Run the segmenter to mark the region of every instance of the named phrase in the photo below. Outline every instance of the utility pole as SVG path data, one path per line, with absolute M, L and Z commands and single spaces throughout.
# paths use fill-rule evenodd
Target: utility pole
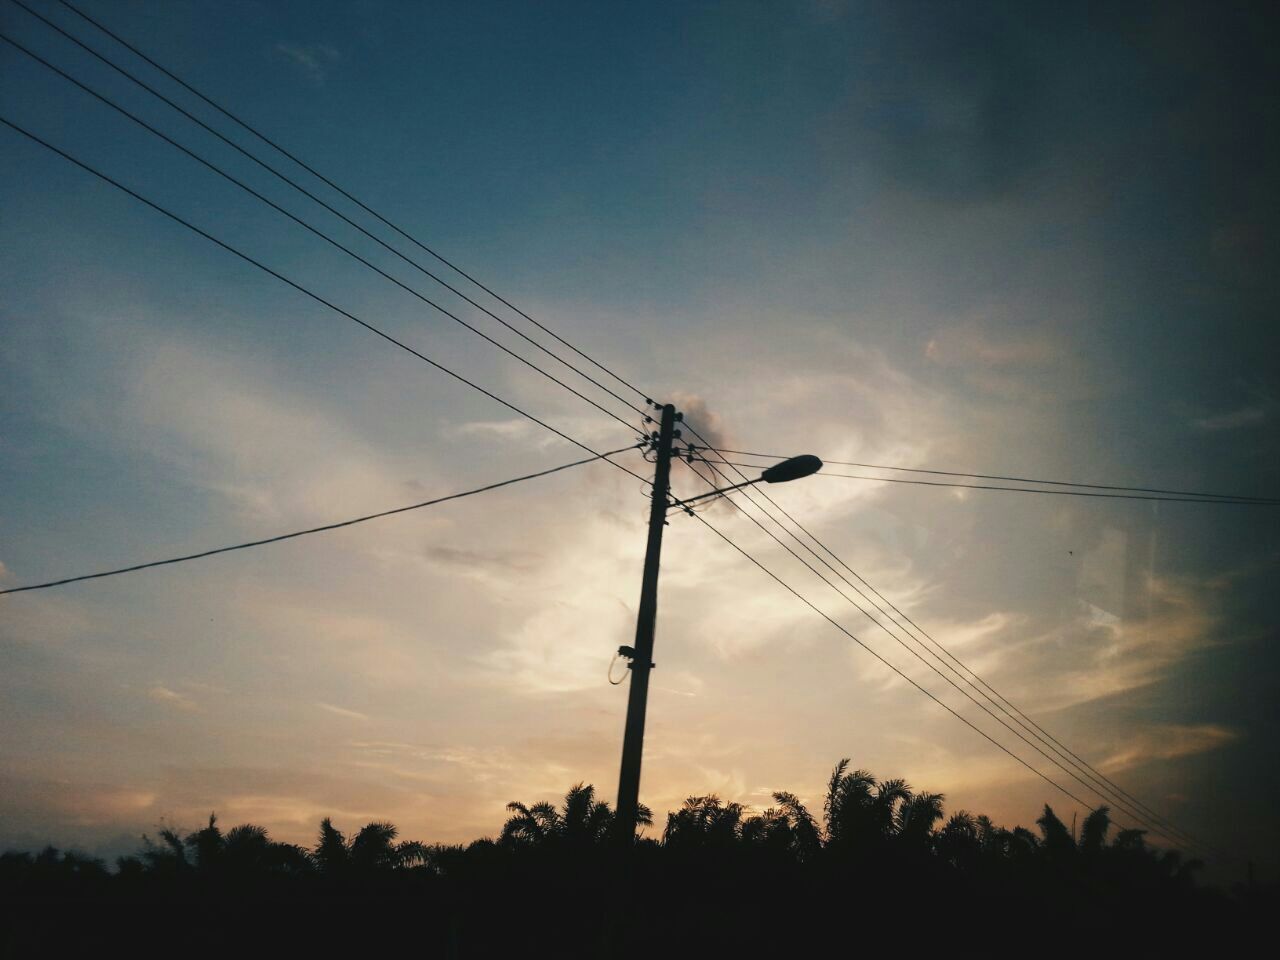
M 631 677 L 615 821 L 615 838 L 620 846 L 628 849 L 634 843 L 648 690 L 654 642 L 660 557 L 667 511 L 672 505 L 669 480 L 674 440 L 680 436 L 674 425 L 684 419 L 670 403 L 661 407 L 659 431 L 651 437 L 656 456 L 647 545 L 634 648 L 622 646 L 617 653 L 630 660 Z M 809 476 L 822 468 L 822 461 L 813 455 L 800 455 L 776 464 L 762 472 L 760 477 L 675 502 L 692 515 L 690 504 L 726 494 L 762 482 L 771 484 L 785 482 Z M 694 449 L 690 447 L 689 456 L 691 461 Z
M 631 676 L 617 802 L 615 829 L 618 843 L 627 848 L 633 843 L 638 809 L 638 799 L 648 687 L 652 662 L 657 606 L 658 578 L 663 534 L 669 502 L 669 479 L 675 424 L 679 415 L 672 404 L 661 407 L 660 424 L 656 442 L 656 467 L 653 485 L 647 544 L 634 648 L 631 652 Z

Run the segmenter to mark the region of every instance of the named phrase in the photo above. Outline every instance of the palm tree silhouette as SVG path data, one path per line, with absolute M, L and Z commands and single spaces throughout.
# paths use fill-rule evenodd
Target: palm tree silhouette
M 423 865 L 428 862 L 429 848 L 418 841 L 404 841 L 397 843 L 398 829 L 390 822 L 372 822 L 366 825 L 348 842 L 327 816 L 321 822 L 319 836 L 311 857 L 322 873 L 333 876 L 355 875 L 369 875 L 377 872 Z
M 503 826 L 500 842 L 511 846 L 552 844 L 585 847 L 603 843 L 612 830 L 615 815 L 606 801 L 596 800 L 593 785 L 580 783 L 572 787 L 565 796 L 561 811 L 549 802 L 541 802 L 528 806 L 518 801 L 509 802 L 505 808 L 512 814 Z M 637 825 L 652 826 L 652 811 L 641 803 L 637 812 Z
M 723 803 L 717 795 L 689 797 L 679 810 L 669 814 L 662 842 L 668 847 L 691 846 L 728 848 L 740 839 L 740 830 L 743 825 L 743 806 L 735 802 Z

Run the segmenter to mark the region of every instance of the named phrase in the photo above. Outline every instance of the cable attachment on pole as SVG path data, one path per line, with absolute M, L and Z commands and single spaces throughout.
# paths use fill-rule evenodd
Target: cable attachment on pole
M 623 651 L 631 651 L 633 655 L 632 648 L 623 646 L 615 654 L 609 665 L 607 678 L 609 683 L 616 686 L 621 684 L 625 678 L 625 676 L 614 681 L 613 676 L 614 665 L 623 654 Z
M 622 645 L 618 649 L 615 655 L 614 662 L 619 658 L 628 660 L 627 669 L 629 670 L 633 668 L 635 664 L 636 652 L 634 648 L 626 645 Z M 649 666 L 652 670 L 657 664 L 650 662 Z M 610 669 L 610 677 L 612 677 L 612 663 Z M 610 679 L 611 683 L 615 682 Z

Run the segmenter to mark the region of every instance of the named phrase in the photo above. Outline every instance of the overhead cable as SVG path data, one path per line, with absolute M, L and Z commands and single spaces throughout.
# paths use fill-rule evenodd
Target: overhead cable
M 168 136 L 149 123 L 77 79 L 0 31 L 0 38 L 57 74 L 259 200 L 450 319 L 627 427 L 632 426 L 628 421 L 490 336 L 376 265 L 187 147 Z M 519 331 L 514 331 L 535 345 L 541 346 Z M 451 290 L 471 302 L 469 298 L 445 284 Z M 503 325 L 515 330 L 510 325 L 495 316 Z M 643 414 L 638 408 L 628 404 L 635 412 Z M 384 243 L 394 253 L 400 254 Z M 438 279 L 428 272 L 427 276 Z M 369 234 L 372 239 L 383 242 Z
M 924 657 L 859 603 L 845 593 L 821 572 L 780 539 L 768 528 L 733 499 L 726 497 L 728 501 L 785 550 L 833 589 L 838 595 L 856 608 L 874 624 L 884 630 L 887 635 L 1007 730 L 1012 733 L 1047 760 L 1095 794 L 1106 803 L 1113 805 L 1126 815 L 1176 843 L 1186 843 L 1145 821 L 1143 817 L 1127 807 L 1125 803 L 1116 799 L 1089 782 L 1039 746 L 977 699 L 962 686 Z M 803 541 L 781 524 L 774 520 L 787 533 L 838 577 L 842 579 L 866 600 L 871 601 L 857 586 L 852 584 Z M 760 509 L 764 510 L 752 498 L 746 489 L 734 491 L 740 493 Z M 708 463 L 715 472 L 723 476 L 710 461 L 703 461 Z M 703 476 L 705 482 L 714 483 Z
M 1099 786 L 1107 787 L 1167 830 L 1182 837 L 1182 842 L 1192 846 L 1204 846 L 1203 842 L 1175 825 L 1098 770 L 1056 738 L 990 685 L 888 599 L 813 533 L 762 489 L 754 489 L 790 522 L 871 592 L 877 600 L 872 600 L 777 519 L 769 517 L 841 579 L 920 644 L 920 636 L 955 665 L 949 667 L 958 677 L 1036 739 Z M 732 467 L 716 448 L 707 446 L 720 458 L 720 462 Z M 725 476 L 712 461 L 705 460 L 719 476 Z M 756 504 L 768 517 L 768 511 Z M 690 432 L 697 435 L 697 431 L 691 428 Z
M 1218 499 L 1210 497 L 1167 496 L 1150 494 L 1109 493 L 1080 490 L 1054 489 L 959 483 L 837 473 L 824 470 L 815 476 L 833 478 L 948 488 L 972 489 L 1030 494 L 1095 498 L 1247 506 L 1280 506 L 1280 500 Z M 728 465 L 750 469 L 759 469 L 760 465 L 724 460 Z
M 532 414 L 436 361 L 391 335 L 310 290 L 128 187 L 5 117 L 0 116 L 1 123 L 123 192 L 237 257 L 413 356 L 589 453 L 596 457 L 606 456 Z M 650 483 L 648 479 L 614 461 L 605 461 L 645 483 Z
M 1202 498 L 1275 504 L 1280 502 L 1280 498 L 1261 497 L 1246 495 L 1196 492 L 1170 489 L 1088 483 L 931 469 L 894 466 L 857 462 L 832 460 L 824 458 L 824 464 L 954 477 L 996 480 L 1009 482 L 1028 483 L 1099 490 L 1173 495 L 1179 497 Z M 756 457 L 766 459 L 787 459 L 782 455 L 758 453 L 720 448 L 721 453 Z M 984 487 L 981 489 L 1004 489 L 992 487 Z M 843 476 L 839 474 L 829 474 L 833 476 Z M 858 479 L 869 479 L 862 477 L 854 477 Z
M 89 23 L 239 126 L 268 145 L 440 263 L 444 265 L 531 323 L 640 397 L 648 399 L 645 393 L 611 369 L 574 345 L 399 226 L 366 204 L 351 193 L 192 85 L 98 21 L 66 0 L 58 0 L 62 5 Z M 621 400 L 616 394 L 573 366 L 577 372 Z M 29 11 L 25 4 L 19 4 Z
M 494 490 L 587 464 L 633 449 L 639 449 L 637 444 L 546 469 L 460 492 L 404 506 L 328 524 L 247 542 L 202 551 L 190 554 L 82 575 L 0 590 L 0 595 L 39 590 L 83 581 L 107 577 L 204 558 L 216 555 L 279 542 L 312 534 L 330 531 L 389 516 L 400 514 Z
M 1087 810 L 1091 809 L 1091 805 L 1051 778 L 965 717 L 927 688 L 923 686 L 859 638 L 767 567 L 759 560 L 711 523 L 700 512 L 693 515 L 714 533 L 799 600 L 873 656 L 879 662 L 936 704 L 1049 784 Z
M 560 337 L 552 331 L 548 329 L 515 306 L 502 298 L 469 275 L 459 269 L 451 263 L 417 241 L 402 230 L 394 225 L 366 206 L 341 188 L 318 173 L 297 158 L 285 151 L 276 144 L 255 130 L 211 100 L 170 72 L 148 57 L 139 50 L 126 42 L 96 21 L 84 14 L 71 4 L 66 2 L 66 0 L 61 0 L 64 6 L 73 11 L 86 20 L 99 28 L 119 42 L 123 44 L 135 53 L 169 76 L 174 80 L 211 105 L 229 117 L 234 121 L 260 138 L 276 149 L 281 151 L 286 156 L 295 162 L 298 163 L 314 175 L 344 195 L 371 214 L 401 234 L 431 255 L 441 262 L 454 269 L 462 276 L 473 283 L 474 283 L 483 290 L 520 314 L 560 342 L 564 344 L 589 361 L 613 377 L 625 386 L 632 390 L 639 396 L 644 396 L 644 393 L 609 369 L 581 351 L 572 344 Z M 585 377 L 588 376 L 570 365 L 570 367 Z M 478 306 L 471 301 L 462 294 L 457 295 L 462 296 L 474 305 Z M 602 386 L 596 381 L 592 380 L 591 382 L 596 383 L 597 386 Z M 536 341 L 531 341 L 544 350 Z M 1043 481 L 1046 483 L 1054 483 L 1054 481 Z M 975 476 L 970 474 L 965 474 L 962 476 Z M 428 276 L 432 276 L 435 279 L 439 280 L 429 273 Z M 617 394 L 613 394 L 614 397 L 618 399 Z M 481 307 L 479 308 L 483 310 L 485 308 Z M 588 377 L 586 378 L 590 380 L 592 378 Z M 1007 479 L 1005 478 L 996 478 L 999 479 Z M 1004 489 L 1002 488 L 993 488 L 996 489 Z M 551 354 L 552 356 L 556 356 L 555 354 Z M 601 389 L 609 389 L 603 387 Z M 1017 479 L 1015 478 L 1007 478 L 1010 479 Z M 765 499 L 768 499 L 767 494 Z M 457 293 L 456 289 L 454 292 Z M 398 252 L 393 250 L 393 252 Z M 449 289 L 454 289 L 450 287 Z

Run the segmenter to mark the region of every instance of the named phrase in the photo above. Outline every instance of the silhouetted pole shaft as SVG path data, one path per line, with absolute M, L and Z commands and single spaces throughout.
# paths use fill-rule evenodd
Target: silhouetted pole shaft
M 647 698 L 652 662 L 657 605 L 658 580 L 663 533 L 668 505 L 669 477 L 676 410 L 668 403 L 662 409 L 645 561 L 634 648 L 617 803 L 617 837 L 622 845 L 629 846 L 634 838 L 637 813 Z

